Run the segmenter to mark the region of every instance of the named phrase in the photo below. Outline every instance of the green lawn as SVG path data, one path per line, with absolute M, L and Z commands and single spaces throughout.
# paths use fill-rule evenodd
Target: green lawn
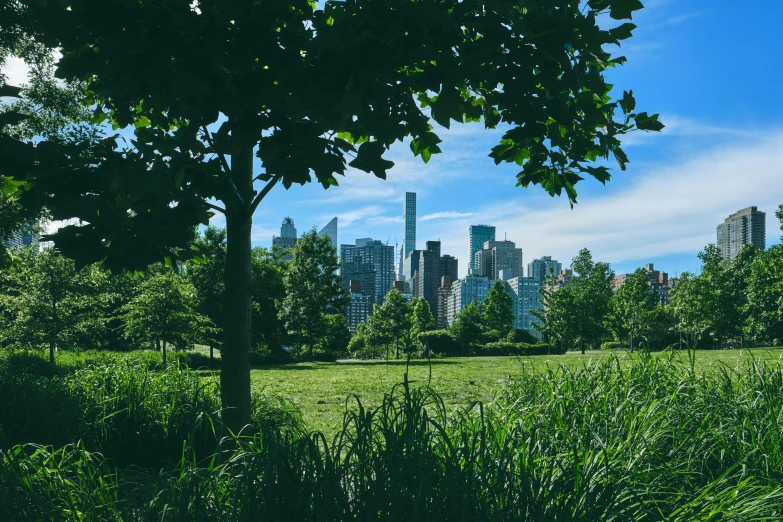
M 253 368 L 251 378 L 254 389 L 282 396 L 298 404 L 310 429 L 322 431 L 327 434 L 334 434 L 341 422 L 348 397 L 358 395 L 366 406 L 377 406 L 386 392 L 403 380 L 407 365 L 400 361 L 374 361 L 351 363 L 303 363 Z M 506 357 L 488 357 L 441 359 L 432 361 L 430 378 L 430 365 L 425 361 L 412 361 L 409 371 L 409 380 L 419 385 L 429 382 L 450 407 L 465 407 L 476 401 L 490 402 L 495 393 L 512 377 L 550 365 L 564 365 L 574 368 L 599 358 L 610 356 L 611 352 L 589 352 L 585 355 L 574 353 L 558 356 L 537 356 L 528 358 Z M 696 351 L 696 366 L 708 372 L 726 364 L 732 368 L 742 364 L 750 356 L 783 362 L 783 348 L 768 349 Z M 622 352 L 616 352 L 625 362 L 636 356 Z M 682 362 L 687 364 L 687 355 L 682 353 Z

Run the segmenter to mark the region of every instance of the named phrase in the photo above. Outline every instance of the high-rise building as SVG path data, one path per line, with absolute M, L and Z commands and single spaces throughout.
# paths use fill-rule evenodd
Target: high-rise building
M 363 294 L 361 290 L 361 285 L 359 281 L 351 280 L 349 282 L 350 296 L 351 300 L 346 311 L 346 323 L 351 333 L 355 333 L 358 325 L 366 321 L 373 309 L 373 301 L 371 296 Z
M 487 296 L 490 288 L 490 282 L 488 278 L 477 276 L 469 276 L 464 279 L 453 281 L 451 289 L 452 289 L 448 304 L 447 319 L 448 326 L 452 325 L 457 314 L 464 308 L 468 306 L 475 301 L 479 306 Z
M 522 253 L 522 249 L 516 247 L 515 243 L 511 241 L 505 240 L 503 241 L 489 241 L 485 242 L 482 249 L 477 251 L 474 257 L 474 266 L 473 273 L 493 280 L 497 279 L 506 280 L 523 275 Z
M 282 223 L 280 236 L 273 236 L 273 245 L 276 246 L 287 249 L 295 247 L 297 240 L 297 231 L 292 218 L 290 217 L 285 217 Z
M 35 223 L 33 222 L 11 233 L 9 237 L 5 239 L 0 238 L 0 242 L 4 244 L 6 248 L 11 249 L 31 246 L 39 243 L 39 237 L 35 229 Z
M 496 237 L 495 235 L 496 231 L 494 226 L 484 225 L 473 225 L 469 227 L 469 246 L 468 271 L 474 269 L 474 257 L 477 251 L 481 250 L 487 241 L 494 241 Z
M 404 223 L 405 227 L 404 232 L 404 253 L 403 258 L 407 259 L 410 254 L 416 249 L 416 193 L 412 192 L 405 192 L 404 215 Z
M 540 282 L 532 277 L 515 277 L 506 282 L 509 291 L 512 297 L 514 317 L 513 327 L 516 329 L 523 329 L 540 338 L 540 334 L 534 327 L 541 322 L 532 313 L 537 310 L 543 310 L 543 300 L 539 290 L 542 286 Z
M 450 255 L 441 255 L 441 277 L 446 276 L 450 278 L 453 281 L 458 279 L 458 259 Z
M 527 269 L 527 276 L 533 278 L 541 285 L 543 285 L 552 272 L 555 278 L 557 277 L 562 269 L 562 264 L 556 260 L 554 260 L 549 256 L 544 256 L 539 259 L 536 259 L 529 263 Z
M 437 328 L 443 329 L 448 327 L 448 312 L 452 289 L 453 279 L 448 276 L 442 276 L 440 286 L 438 289 L 438 300 L 437 313 L 435 316 Z
M 442 275 L 441 262 L 441 245 L 440 241 L 428 241 L 426 244 L 426 250 L 421 251 L 421 255 L 416 282 L 418 289 L 415 296 L 425 299 L 429 304 L 434 317 L 437 313 L 438 306 L 437 299 Z
M 650 286 L 659 298 L 663 304 L 669 304 L 669 291 L 673 286 L 674 279 L 669 279 L 668 274 L 654 269 L 654 264 L 650 263 L 645 265 L 645 270 L 649 279 Z M 616 292 L 626 281 L 630 274 L 616 274 L 613 280 L 613 290 Z
M 369 296 L 373 304 L 382 304 L 386 295 L 393 286 L 395 280 L 394 265 L 394 246 L 384 245 L 381 241 L 368 238 L 355 240 L 355 245 L 345 244 L 341 245 L 341 276 L 345 292 L 350 292 L 351 281 L 357 281 L 363 295 Z
M 717 227 L 717 245 L 725 259 L 733 260 L 745 246 L 751 244 L 760 250 L 765 250 L 765 213 L 752 206 L 738 211 L 727 217 L 724 222 Z
M 333 246 L 337 249 L 338 243 L 337 237 L 338 225 L 338 218 L 334 217 L 319 231 L 319 235 L 329 237 Z

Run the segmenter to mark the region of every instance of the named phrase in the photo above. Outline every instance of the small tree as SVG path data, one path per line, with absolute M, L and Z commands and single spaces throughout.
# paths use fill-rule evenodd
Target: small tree
M 299 238 L 293 252 L 293 257 L 283 279 L 285 291 L 285 296 L 282 301 L 279 316 L 284 322 L 288 334 L 298 351 L 309 350 L 309 355 L 312 359 L 314 348 L 319 345 L 327 332 L 327 316 L 331 314 L 342 314 L 349 301 L 342 288 L 341 280 L 337 272 L 339 267 L 336 248 L 328 236 L 322 236 L 312 229 Z
M 373 315 L 378 315 L 378 324 L 387 330 L 387 335 L 394 344 L 395 348 L 395 357 L 399 357 L 400 349 L 400 341 L 403 341 L 403 347 L 408 345 L 407 339 L 410 331 L 411 317 L 411 309 L 405 299 L 399 291 L 392 289 L 387 294 L 383 304 L 375 310 Z
M 481 338 L 482 330 L 482 318 L 480 310 L 474 300 L 470 305 L 464 308 L 457 314 L 451 327 L 450 332 L 456 341 L 462 348 L 467 355 L 471 355 L 474 347 Z
M 410 329 L 410 338 L 412 342 L 420 346 L 422 345 L 421 334 L 435 330 L 435 321 L 431 311 L 429 303 L 425 300 L 421 298 L 414 298 L 410 304 L 412 318 Z
M 9 321 L 3 331 L 4 343 L 27 347 L 48 346 L 50 363 L 54 364 L 55 349 L 73 345 L 78 341 L 86 338 L 97 339 L 105 323 L 97 298 L 97 289 L 90 284 L 89 276 L 93 273 L 89 267 L 77 271 L 73 262 L 50 247 L 40 252 L 33 248 L 26 248 L 14 252 L 12 266 L 7 272 L 5 294 L 1 299 Z
M 252 254 L 252 308 L 251 339 L 254 347 L 261 345 L 273 352 L 281 350 L 289 342 L 284 321 L 280 313 L 286 293 L 284 280 L 285 274 L 291 264 L 283 259 L 284 251 L 277 246 L 271 250 L 264 248 L 254 248 Z
M 747 320 L 746 329 L 750 336 L 757 342 L 767 344 L 779 345 L 783 344 L 783 246 L 775 245 L 760 253 L 754 260 L 751 266 L 747 289 Z
M 205 331 L 204 339 L 210 350 L 210 360 L 214 355 L 214 347 L 219 345 L 222 338 L 224 277 L 226 250 L 226 230 L 210 226 L 203 233 L 199 235 L 194 243 L 194 248 L 197 252 L 199 257 L 187 262 L 187 268 L 188 280 L 196 290 L 197 311 L 203 316 L 209 319 L 211 324 Z
M 655 312 L 660 300 L 650 285 L 649 277 L 644 269 L 640 268 L 629 275 L 624 283 L 610 299 L 609 310 L 607 317 L 607 325 L 619 341 L 623 341 L 627 335 L 630 339 L 630 350 L 634 351 L 634 338 L 641 335 L 646 337 L 653 329 L 656 317 Z
M 126 336 L 134 339 L 146 340 L 152 343 L 162 342 L 163 366 L 167 365 L 167 344 L 174 344 L 184 348 L 207 319 L 196 311 L 197 303 L 195 287 L 172 270 L 166 269 L 147 278 L 139 286 L 139 293 L 125 307 Z
M 483 327 L 494 336 L 496 340 L 506 337 L 512 328 L 514 319 L 513 306 L 513 300 L 504 283 L 497 279 L 490 289 L 487 297 L 482 303 L 481 307 Z

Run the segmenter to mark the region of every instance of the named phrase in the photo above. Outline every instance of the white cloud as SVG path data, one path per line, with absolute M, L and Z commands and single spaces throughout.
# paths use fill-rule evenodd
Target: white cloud
M 504 231 L 524 249 L 526 261 L 542 255 L 552 255 L 566 264 L 582 246 L 589 248 L 597 259 L 614 262 L 683 253 L 695 253 L 708 243 L 715 241 L 715 227 L 729 214 L 747 206 L 756 206 L 767 213 L 767 244 L 775 242 L 778 235 L 774 210 L 783 200 L 783 132 L 757 134 L 754 140 L 735 141 L 732 145 L 714 146 L 692 157 L 680 159 L 664 157 L 638 174 L 637 182 L 615 189 L 611 182 L 600 196 L 584 199 L 572 211 L 563 200 L 556 198 L 534 210 L 514 208 L 514 203 L 492 205 L 480 213 L 497 226 L 499 232 Z M 467 252 L 467 236 L 451 242 L 463 252 Z
M 444 219 L 451 219 L 469 217 L 476 215 L 472 212 L 467 213 L 455 211 L 442 211 L 431 214 L 426 215 L 419 218 L 419 221 L 426 221 Z
M 30 69 L 28 65 L 20 58 L 12 56 L 7 58 L 1 71 L 4 76 L 6 76 L 7 81 L 10 85 L 19 86 L 28 82 Z

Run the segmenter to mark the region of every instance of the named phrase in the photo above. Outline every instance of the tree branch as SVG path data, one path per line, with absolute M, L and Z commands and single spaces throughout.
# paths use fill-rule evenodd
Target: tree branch
M 282 174 L 277 174 L 270 180 L 256 197 L 250 205 L 250 210 L 252 216 L 256 209 L 259 204 L 274 186 L 279 182 L 282 177 Z
M 225 215 L 226 210 L 220 207 L 209 203 L 206 203 L 206 204 L 209 208 L 221 213 Z
M 202 126 L 202 130 L 209 145 L 218 156 L 220 159 L 223 172 L 233 193 L 234 197 L 238 200 L 241 205 L 245 204 L 244 200 L 241 196 L 231 176 L 231 170 L 224 155 L 215 148 L 214 143 L 206 126 Z

